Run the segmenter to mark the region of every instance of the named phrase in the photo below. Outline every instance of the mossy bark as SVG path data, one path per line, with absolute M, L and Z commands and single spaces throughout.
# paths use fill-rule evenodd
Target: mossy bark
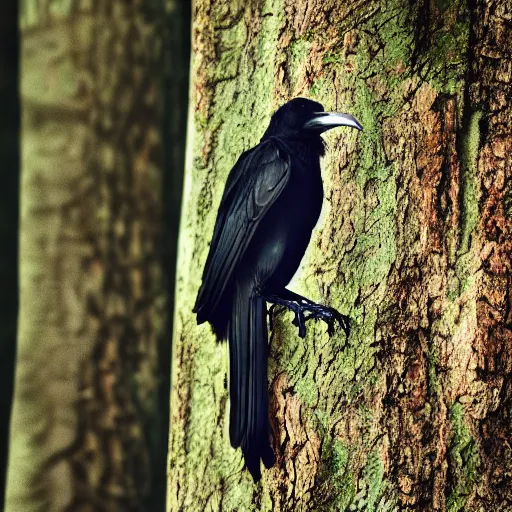
M 160 36 L 156 28 L 156 16 L 140 1 L 23 1 L 21 8 L 22 63 L 21 82 L 22 118 L 22 157 L 20 263 L 20 308 L 14 405 L 12 415 L 6 508 L 7 512 L 141 510 L 157 510 L 156 505 L 148 505 L 155 449 L 166 451 L 156 403 L 158 379 L 158 345 L 164 330 L 164 298 L 160 257 L 161 239 L 161 157 L 159 69 Z
M 196 1 L 194 13 L 191 125 L 180 246 L 171 409 L 172 415 L 168 510 L 211 510 L 512 511 L 512 470 L 511 193 L 510 170 L 511 132 L 511 1 L 468 0 L 407 2 L 398 0 L 357 2 L 268 0 L 240 2 Z M 254 486 L 239 454 L 228 445 L 227 348 L 216 344 L 208 326 L 197 327 L 192 311 L 225 178 L 240 153 L 258 142 L 274 108 L 299 94 L 321 101 L 327 109 L 352 113 L 365 127 L 361 134 L 339 129 L 325 136 L 329 148 L 322 164 L 326 198 L 323 213 L 293 288 L 352 317 L 353 331 L 348 341 L 341 332 L 329 339 L 323 325 L 309 325 L 307 340 L 299 339 L 289 316 L 282 317 L 272 335 L 269 380 L 270 414 L 278 463 Z

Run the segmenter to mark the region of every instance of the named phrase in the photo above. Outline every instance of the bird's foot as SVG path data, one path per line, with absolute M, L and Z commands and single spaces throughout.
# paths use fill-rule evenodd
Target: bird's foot
M 350 331 L 350 322 L 348 317 L 341 314 L 333 308 L 319 304 L 295 294 L 292 299 L 285 299 L 274 296 L 264 297 L 267 301 L 272 303 L 269 313 L 270 317 L 270 328 L 273 329 L 274 319 L 276 315 L 276 309 L 279 307 L 285 307 L 293 311 L 295 316 L 292 322 L 298 329 L 298 333 L 301 338 L 305 338 L 306 334 L 305 322 L 311 319 L 319 319 L 323 321 L 327 324 L 327 331 L 330 336 L 334 335 L 335 323 L 338 322 L 348 338 Z
M 298 301 L 302 315 L 302 319 L 297 314 L 292 323 L 298 327 L 300 336 L 300 325 L 311 319 L 317 319 L 321 320 L 327 324 L 327 333 L 331 336 L 334 334 L 336 321 L 344 331 L 347 337 L 349 336 L 350 328 L 349 318 L 331 307 L 315 303 L 307 299 L 303 299 Z M 305 334 L 305 330 L 303 330 L 304 336 Z

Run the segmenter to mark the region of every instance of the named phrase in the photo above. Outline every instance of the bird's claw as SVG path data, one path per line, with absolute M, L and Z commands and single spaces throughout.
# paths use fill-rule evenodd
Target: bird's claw
M 305 325 L 306 318 L 301 309 L 296 309 L 298 310 L 294 311 L 295 315 L 294 320 L 293 318 L 292 324 L 298 327 L 298 331 L 299 337 L 304 338 L 305 338 L 306 334 L 306 330 Z
M 299 328 L 299 335 L 302 339 L 306 336 L 305 322 L 312 318 L 324 321 L 327 325 L 327 332 L 329 336 L 333 336 L 335 332 L 335 323 L 338 322 L 348 338 L 350 331 L 350 325 L 348 317 L 329 307 L 316 304 L 310 301 L 301 301 L 301 303 L 297 303 L 298 309 L 295 313 L 295 317 L 292 323 Z M 310 314 L 304 314 L 304 310 Z
M 305 323 L 310 319 L 318 319 L 324 321 L 327 325 L 327 332 L 330 336 L 334 335 L 336 321 L 340 325 L 348 338 L 350 331 L 350 327 L 349 318 L 330 307 L 318 304 L 305 298 L 295 300 L 289 300 L 276 302 L 269 308 L 270 327 L 273 331 L 275 317 L 277 313 L 276 309 L 287 307 L 294 312 L 294 318 L 291 323 L 298 328 L 298 336 L 305 339 L 306 333 L 306 328 Z

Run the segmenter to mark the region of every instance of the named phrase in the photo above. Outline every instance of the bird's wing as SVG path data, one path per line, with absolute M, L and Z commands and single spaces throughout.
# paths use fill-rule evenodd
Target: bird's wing
M 231 277 L 253 236 L 258 225 L 288 182 L 290 171 L 290 158 L 288 152 L 284 150 L 276 139 L 269 139 L 241 156 L 229 175 L 219 209 L 209 252 L 204 270 L 202 283 L 194 309 L 198 316 L 198 323 L 209 320 L 209 315 L 216 307 Z

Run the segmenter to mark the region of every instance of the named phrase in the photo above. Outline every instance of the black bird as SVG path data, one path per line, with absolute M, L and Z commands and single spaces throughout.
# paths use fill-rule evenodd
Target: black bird
M 230 363 L 230 439 L 233 447 L 241 447 L 247 468 L 256 482 L 261 478 L 260 458 L 268 469 L 274 464 L 275 458 L 271 447 L 268 414 L 267 356 L 268 352 L 267 302 L 277 306 L 286 306 L 295 313 L 294 324 L 298 326 L 300 336 L 305 337 L 305 320 L 319 318 L 327 323 L 329 335 L 333 333 L 336 320 L 349 336 L 349 319 L 330 307 L 317 304 L 285 288 L 298 268 L 320 214 L 323 198 L 323 187 L 320 168 L 320 157 L 324 155 L 324 143 L 320 134 L 336 126 L 348 126 L 361 130 L 360 124 L 350 115 L 326 112 L 321 104 L 304 98 L 295 98 L 278 109 L 274 114 L 259 144 L 241 155 L 229 175 L 218 211 L 216 222 L 199 292 L 194 309 L 198 324 L 209 321 L 219 341 L 228 338 Z

